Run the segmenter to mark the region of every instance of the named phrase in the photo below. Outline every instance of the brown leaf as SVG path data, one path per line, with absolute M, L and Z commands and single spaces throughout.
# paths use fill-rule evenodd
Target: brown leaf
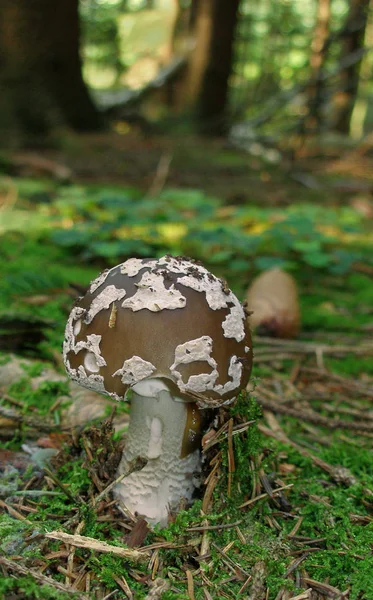
M 139 519 L 134 525 L 130 533 L 126 538 L 126 543 L 129 548 L 141 547 L 145 541 L 146 537 L 150 530 L 145 519 Z

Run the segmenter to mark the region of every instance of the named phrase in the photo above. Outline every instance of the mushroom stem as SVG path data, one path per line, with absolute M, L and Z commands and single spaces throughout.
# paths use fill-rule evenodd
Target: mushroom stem
M 185 456 L 183 450 L 183 440 L 185 440 L 185 430 L 189 425 L 190 410 L 187 403 L 171 393 L 170 389 L 161 380 L 149 379 L 134 386 L 132 393 L 130 423 L 122 458 L 118 470 L 118 476 L 126 472 L 134 459 L 141 457 L 147 459 L 147 463 L 140 471 L 132 472 L 117 485 L 114 491 L 116 498 L 133 513 L 142 514 L 151 525 L 167 526 L 169 512 L 178 508 L 182 500 L 191 501 L 201 468 L 200 450 L 196 449 Z

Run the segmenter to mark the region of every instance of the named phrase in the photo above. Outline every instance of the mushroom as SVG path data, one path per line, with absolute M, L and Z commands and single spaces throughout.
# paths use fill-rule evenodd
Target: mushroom
M 246 297 L 246 304 L 251 314 L 248 318 L 250 326 L 257 334 L 271 337 L 288 338 L 294 338 L 299 334 L 300 324 L 300 312 L 298 292 L 295 280 L 291 275 L 278 268 L 274 268 L 265 271 L 254 279 L 247 292 Z
M 242 306 L 223 280 L 219 279 L 193 260 L 167 255 L 159 259 L 131 259 L 103 273 L 92 282 L 86 295 L 78 300 L 72 310 L 67 323 L 63 352 L 67 373 L 77 383 L 118 400 L 131 398 L 130 423 L 117 476 L 130 472 L 136 458 L 141 457 L 147 461 L 142 469 L 128 474 L 116 486 L 114 493 L 119 502 L 133 513 L 143 515 L 150 524 L 167 525 L 169 512 L 177 510 L 181 502 L 191 502 L 201 469 L 200 452 L 203 416 L 209 409 L 231 403 L 248 382 L 252 364 L 251 337 Z

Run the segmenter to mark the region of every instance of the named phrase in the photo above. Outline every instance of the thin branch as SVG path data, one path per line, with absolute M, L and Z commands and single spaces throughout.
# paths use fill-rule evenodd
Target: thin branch
M 147 562 L 149 558 L 148 552 L 135 550 L 112 545 L 93 538 L 79 535 L 73 535 L 60 531 L 45 532 L 45 538 L 58 540 L 68 544 L 94 551 L 118 555 L 123 558 L 135 562 Z

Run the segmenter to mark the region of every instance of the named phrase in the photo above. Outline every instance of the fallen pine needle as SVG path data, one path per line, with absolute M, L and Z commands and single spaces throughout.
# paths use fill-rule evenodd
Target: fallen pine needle
M 19 512 L 7 504 L 2 500 L 0 498 L 0 508 L 2 508 L 6 509 L 11 516 L 19 520 L 21 520 L 28 524 L 29 524 L 33 523 L 30 521 Z
M 252 580 L 252 576 L 250 574 L 238 592 L 238 595 L 242 594 L 244 592 L 251 581 Z
M 207 524 L 203 526 L 199 526 L 187 528 L 186 531 L 192 532 L 203 531 L 216 530 L 232 528 L 242 523 L 242 519 L 233 523 L 222 524 L 218 525 L 210 525 L 210 526 Z
M 194 584 L 193 577 L 191 571 L 187 569 L 186 571 L 187 581 L 188 596 L 190 600 L 195 600 L 194 589 Z
M 133 600 L 133 595 L 131 590 L 127 582 L 124 577 L 125 576 L 120 577 L 113 574 L 113 578 L 117 584 L 122 590 L 125 594 L 126 596 L 129 600 Z
M 273 490 L 271 495 L 267 492 L 257 496 L 256 497 L 249 500 L 239 506 L 238 508 L 243 508 L 252 504 L 258 501 L 267 497 L 270 497 L 283 490 L 291 488 L 295 484 L 290 484 L 277 488 Z
M 296 596 L 291 597 L 289 600 L 310 600 L 312 591 L 312 588 L 309 588 L 300 594 Z
M 337 598 L 341 600 L 346 597 L 349 592 L 349 590 L 342 592 L 338 589 L 326 583 L 319 582 L 312 579 L 308 577 L 302 577 L 302 585 L 310 587 L 325 596 L 337 599 Z
M 231 495 L 232 475 L 235 471 L 235 463 L 233 445 L 232 439 L 233 425 L 233 418 L 231 418 L 228 423 L 228 477 L 227 496 L 230 497 Z

